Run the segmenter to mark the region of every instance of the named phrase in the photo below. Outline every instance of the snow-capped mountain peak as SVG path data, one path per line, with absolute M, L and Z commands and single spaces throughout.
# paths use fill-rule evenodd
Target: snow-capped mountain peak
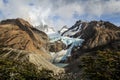
M 69 29 L 65 31 L 60 35 L 64 36 L 68 36 L 71 37 L 80 38 L 82 36 L 80 35 L 82 30 L 85 29 L 88 24 L 88 22 L 83 22 L 85 21 L 78 20 L 72 27 L 68 28 Z M 74 36 L 79 35 L 76 37 Z
M 46 25 L 41 24 L 41 25 L 35 27 L 38 29 L 46 33 L 46 34 L 50 34 L 55 33 L 55 31 L 53 27 L 48 27 L 50 26 Z

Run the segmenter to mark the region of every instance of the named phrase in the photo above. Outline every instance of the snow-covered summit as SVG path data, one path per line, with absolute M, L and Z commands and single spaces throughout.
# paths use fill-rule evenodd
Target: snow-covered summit
M 50 34 L 56 33 L 55 32 L 54 28 L 47 25 L 40 24 L 39 26 L 36 26 L 36 28 L 44 32 L 49 35 Z
M 61 35 L 63 36 L 67 36 L 72 37 L 77 34 L 81 32 L 81 30 L 87 26 L 87 22 L 84 22 L 80 20 L 78 20 L 74 25 L 67 30 L 62 33 Z M 82 36 L 80 35 L 78 36 L 76 37 L 79 38 Z

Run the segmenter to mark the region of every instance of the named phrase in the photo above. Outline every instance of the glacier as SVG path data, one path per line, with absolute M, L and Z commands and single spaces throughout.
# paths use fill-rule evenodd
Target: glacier
M 73 47 L 81 46 L 84 40 L 83 39 L 78 39 L 78 38 L 70 38 L 70 37 L 66 37 L 66 36 L 59 36 L 58 38 L 57 36 L 53 37 L 50 39 L 50 43 L 54 43 L 56 41 L 60 40 L 61 41 L 66 45 L 66 47 L 68 47 L 68 48 L 64 49 L 58 52 L 55 53 L 55 52 L 50 52 L 51 56 L 53 57 L 53 61 L 54 63 L 59 63 L 60 61 L 64 61 L 67 60 L 67 57 L 71 56 L 71 51 L 72 51 Z M 68 46 L 69 46 L 69 47 Z

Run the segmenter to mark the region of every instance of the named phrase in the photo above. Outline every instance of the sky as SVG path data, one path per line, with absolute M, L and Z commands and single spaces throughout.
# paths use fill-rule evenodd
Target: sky
M 50 26 L 56 28 L 54 29 L 59 29 L 65 25 L 66 25 L 69 27 L 70 27 L 78 20 L 86 21 L 99 20 L 109 21 L 119 26 L 120 26 L 120 0 L 0 0 L 0 20 L 6 19 L 17 18 L 22 18 L 28 21 L 34 26 L 36 26 L 42 23 Z

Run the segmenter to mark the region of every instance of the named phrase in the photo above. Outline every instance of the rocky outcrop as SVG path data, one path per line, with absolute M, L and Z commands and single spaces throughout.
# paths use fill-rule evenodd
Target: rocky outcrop
M 16 49 L 20 50 L 24 50 L 32 52 L 39 54 L 41 54 L 44 58 L 49 59 L 50 59 L 50 55 L 48 53 L 48 36 L 43 32 L 38 30 L 31 25 L 26 21 L 22 19 L 18 18 L 16 19 L 10 19 L 4 20 L 0 22 L 0 47 L 4 47 Z
M 56 41 L 52 43 L 50 43 L 49 47 L 50 47 L 49 51 L 52 52 L 58 52 L 66 48 L 66 46 L 62 41 L 58 40 L 59 41 Z

